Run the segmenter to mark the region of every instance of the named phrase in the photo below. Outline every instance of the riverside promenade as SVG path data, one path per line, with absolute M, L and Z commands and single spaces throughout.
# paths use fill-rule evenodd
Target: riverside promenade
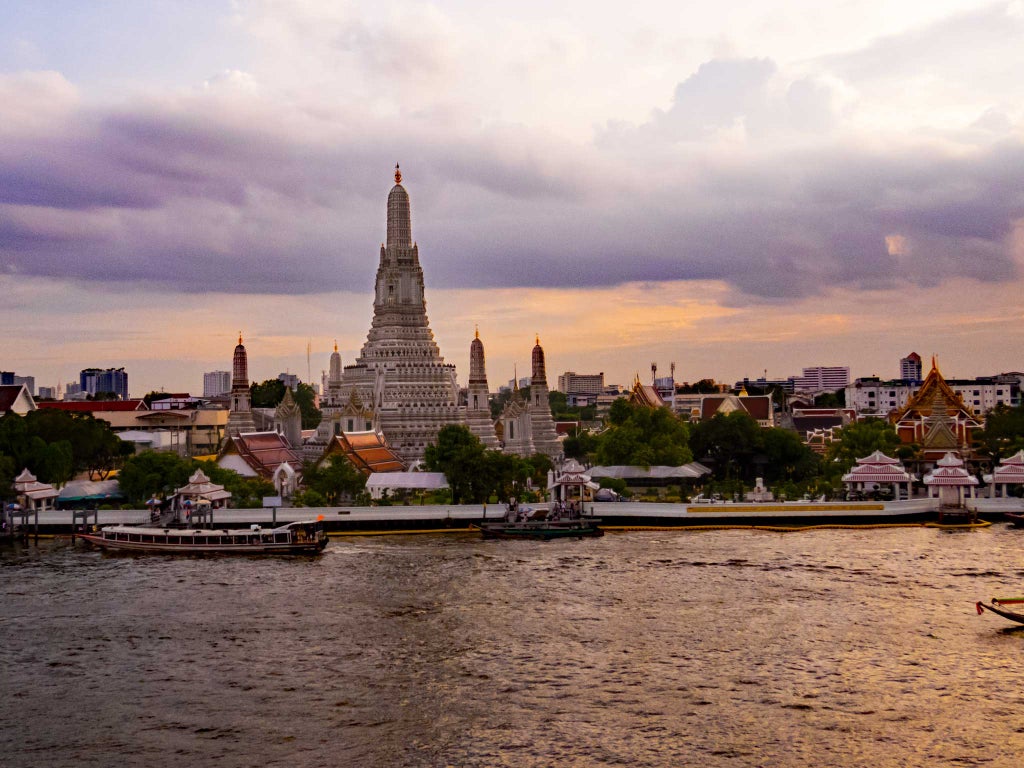
M 929 497 L 896 502 L 805 502 L 682 504 L 626 502 L 586 503 L 584 513 L 599 518 L 605 530 L 742 526 L 791 528 L 827 525 L 843 526 L 911 524 L 933 522 L 938 516 L 938 500 Z M 246 528 L 255 524 L 267 528 L 295 521 L 321 518 L 330 535 L 358 535 L 470 531 L 472 524 L 504 515 L 503 505 L 419 505 L 376 507 L 354 507 L 251 509 L 223 509 L 214 511 L 212 528 Z M 976 512 L 980 519 L 999 520 L 1005 511 L 1024 513 L 1024 499 L 967 499 L 967 510 Z M 149 510 L 101 510 L 89 515 L 89 525 L 150 525 Z M 52 510 L 39 513 L 39 535 L 71 535 L 74 531 L 74 510 Z M 30 535 L 36 532 L 31 524 L 28 529 Z

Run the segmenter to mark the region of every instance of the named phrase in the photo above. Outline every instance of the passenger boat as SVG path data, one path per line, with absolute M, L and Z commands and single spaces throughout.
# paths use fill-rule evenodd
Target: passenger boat
M 266 530 L 255 524 L 249 529 L 182 529 L 121 525 L 105 527 L 95 533 L 85 533 L 78 536 L 93 545 L 109 551 L 195 555 L 211 553 L 215 554 L 274 555 L 312 555 L 320 553 L 328 543 L 322 522 L 318 520 L 293 522 L 283 526 Z
M 1024 612 L 1009 609 L 1005 606 L 1024 606 L 1024 597 L 1018 597 L 1014 598 L 992 598 L 991 604 L 986 604 L 980 601 L 976 602 L 976 609 L 979 616 L 986 610 L 990 611 L 1009 620 L 1024 624 Z

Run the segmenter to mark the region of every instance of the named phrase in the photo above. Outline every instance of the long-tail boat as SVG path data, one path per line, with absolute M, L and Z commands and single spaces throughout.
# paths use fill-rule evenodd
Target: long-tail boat
M 979 601 L 975 604 L 978 615 L 982 615 L 985 609 L 1009 620 L 1024 624 L 1024 597 L 1016 597 L 1012 598 L 992 598 L 990 605 Z M 1021 608 L 1016 610 L 1006 607 L 1009 606 L 1020 606 Z

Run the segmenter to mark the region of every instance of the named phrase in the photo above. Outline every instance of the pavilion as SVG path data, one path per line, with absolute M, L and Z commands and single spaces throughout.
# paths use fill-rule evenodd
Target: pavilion
M 1005 459 L 1001 459 L 999 463 L 994 469 L 992 474 L 983 476 L 984 482 L 990 486 L 990 497 L 1008 497 L 1010 486 L 1024 485 L 1024 449 Z
M 46 511 L 58 496 L 60 492 L 50 484 L 39 482 L 36 477 L 26 468 L 15 480 L 13 486 L 20 503 L 26 510 L 35 511 Z
M 912 494 L 912 476 L 905 470 L 900 461 L 877 450 L 869 456 L 855 460 L 856 464 L 849 473 L 843 475 L 842 480 L 848 491 L 871 492 L 879 490 L 879 486 L 886 485 L 892 487 L 894 499 L 909 499 Z
M 961 458 L 950 451 L 936 463 L 936 468 L 926 474 L 923 480 L 929 492 L 929 497 L 940 499 L 940 507 L 963 507 L 965 497 L 975 497 L 974 489 L 978 484 L 978 480 L 967 471 Z

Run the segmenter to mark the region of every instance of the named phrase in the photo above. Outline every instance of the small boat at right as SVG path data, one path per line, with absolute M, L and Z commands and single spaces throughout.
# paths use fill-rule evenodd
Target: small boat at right
M 976 604 L 977 613 L 980 615 L 986 610 L 1012 621 L 1024 624 L 1024 597 L 1015 597 L 1013 598 L 992 598 L 990 605 L 978 600 Z M 1015 606 L 1012 609 L 1007 606 Z
M 1013 512 L 1004 512 L 1003 514 L 1004 518 L 1010 522 L 1014 527 L 1024 528 L 1024 514 Z

